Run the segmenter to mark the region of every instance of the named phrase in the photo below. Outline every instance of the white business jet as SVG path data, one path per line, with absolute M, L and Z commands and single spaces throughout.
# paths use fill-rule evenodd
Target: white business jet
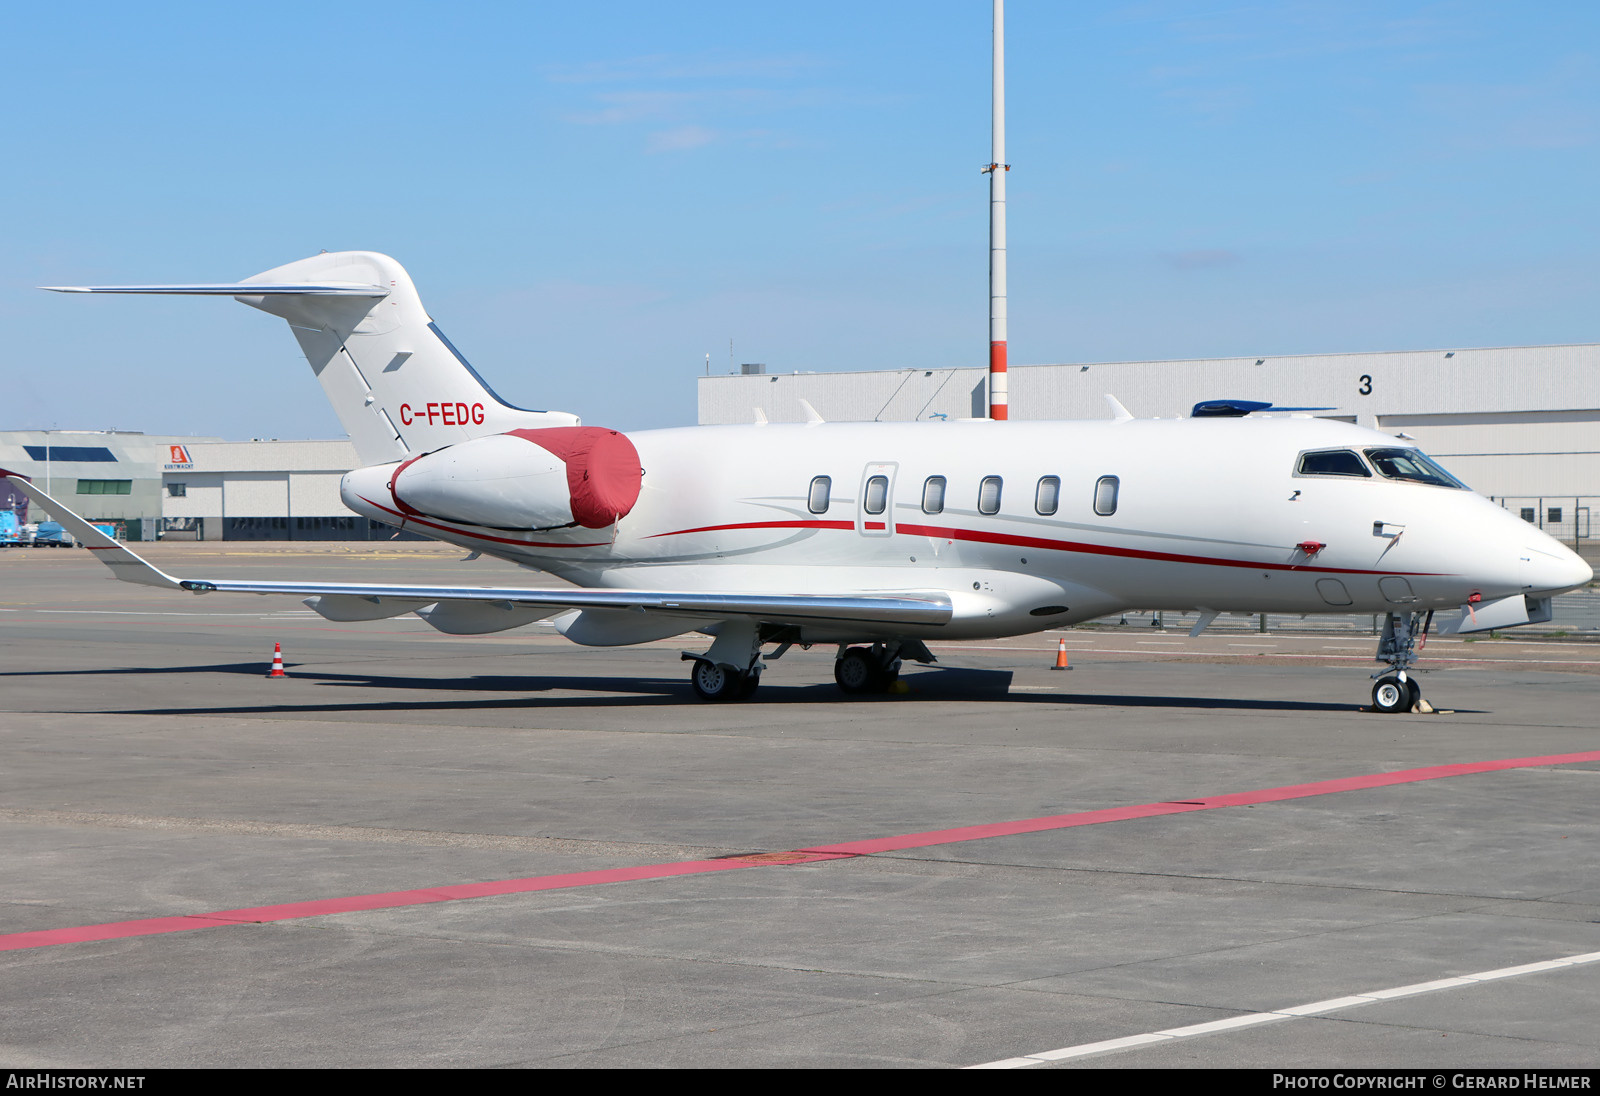
M 1114 402 L 1110 421 L 1053 422 L 837 423 L 695 427 L 628 433 L 581 425 L 574 414 L 514 408 L 496 396 L 429 318 L 405 269 L 381 253 L 320 254 L 231 284 L 53 287 L 63 292 L 223 295 L 286 319 L 365 465 L 342 478 L 341 497 L 355 513 L 565 578 L 573 589 L 249 581 L 170 576 L 101 534 L 28 482 L 11 481 L 52 513 L 123 580 L 192 592 L 298 595 L 330 621 L 376 620 L 412 612 L 447 634 L 486 634 L 549 618 L 566 638 L 585 645 L 625 645 L 696 632 L 714 637 L 707 651 L 689 653 L 693 689 L 708 701 L 749 697 L 767 664 L 795 645 L 836 644 L 835 680 L 846 693 L 884 692 L 906 659 L 933 662 L 927 641 L 981 639 L 1037 632 L 1128 610 L 1195 610 L 1195 636 L 1220 613 L 1385 613 L 1372 703 L 1386 713 L 1424 704 L 1410 667 L 1435 609 L 1461 607 L 1448 630 L 1479 631 L 1550 619 L 1551 597 L 1589 582 L 1592 568 L 1558 542 L 1468 489 L 1412 445 L 1373 431 L 1233 400 L 1198 405 L 1190 419 L 1136 420 Z

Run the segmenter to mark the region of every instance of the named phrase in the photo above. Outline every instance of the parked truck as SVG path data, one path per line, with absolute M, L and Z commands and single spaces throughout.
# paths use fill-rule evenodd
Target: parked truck
M 31 543 L 35 547 L 71 547 L 75 544 L 74 540 L 59 523 L 52 521 L 41 521 L 35 528 Z

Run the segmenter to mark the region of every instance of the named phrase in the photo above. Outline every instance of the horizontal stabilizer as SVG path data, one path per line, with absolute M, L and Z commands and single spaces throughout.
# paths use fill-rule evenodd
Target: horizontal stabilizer
M 388 290 L 369 284 L 335 282 L 275 284 L 242 282 L 238 283 L 206 283 L 159 285 L 76 286 L 38 287 L 48 291 L 68 293 L 102 293 L 125 294 L 251 296 L 322 296 L 382 298 L 388 295 Z
M 440 450 L 462 442 L 517 430 L 579 426 L 577 415 L 515 407 L 494 393 L 431 319 L 405 269 L 392 258 L 372 251 L 322 253 L 256 273 L 238 281 L 173 284 L 49 286 L 48 291 L 76 294 L 116 294 L 226 297 L 285 321 L 355 448 L 361 465 L 378 465 Z

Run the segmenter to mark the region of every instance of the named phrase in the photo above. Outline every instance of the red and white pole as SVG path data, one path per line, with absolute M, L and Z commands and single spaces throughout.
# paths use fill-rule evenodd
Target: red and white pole
M 1005 159 L 1004 126 L 1004 55 L 1003 0 L 993 0 L 993 53 L 992 152 L 991 163 L 984 169 L 991 178 L 990 214 L 990 289 L 989 418 L 999 420 L 1008 419 L 1007 362 L 1006 218 L 1005 177 L 1010 168 Z

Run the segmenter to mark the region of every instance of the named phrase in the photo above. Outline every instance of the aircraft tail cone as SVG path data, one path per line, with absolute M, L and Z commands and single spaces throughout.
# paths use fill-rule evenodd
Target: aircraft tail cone
M 1067 651 L 1064 639 L 1060 640 L 1055 664 L 1050 668 L 1053 670 L 1071 670 L 1072 668 L 1069 663 Z
M 272 678 L 282 678 L 286 677 L 282 657 L 280 642 L 275 642 L 273 658 L 271 668 L 267 677 Z

